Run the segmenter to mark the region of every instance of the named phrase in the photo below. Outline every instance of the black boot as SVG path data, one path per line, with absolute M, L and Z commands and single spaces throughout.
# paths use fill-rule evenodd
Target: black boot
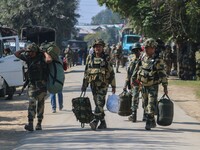
M 42 130 L 42 128 L 41 123 L 37 123 L 37 126 L 36 124 L 35 130 Z
M 133 111 L 131 117 L 130 115 L 128 119 L 130 120 L 128 121 L 136 122 L 137 120 L 137 111 Z
M 33 122 L 30 122 L 24 126 L 24 129 L 28 131 L 33 131 Z
M 143 115 L 142 121 L 146 121 L 147 119 L 145 112 L 144 110 Z
M 105 120 L 101 120 L 101 122 L 99 126 L 98 125 L 98 129 L 106 129 L 107 128 L 106 121 Z
M 41 127 L 42 120 L 38 120 L 38 122 L 35 128 L 35 130 L 42 130 L 42 125 Z
M 153 115 L 147 115 L 147 117 L 145 129 L 147 130 L 151 130 L 151 128 L 155 128 L 156 126 L 156 124 L 155 119 Z
M 90 122 L 90 126 L 92 130 L 96 130 L 99 120 L 95 119 L 94 119 Z

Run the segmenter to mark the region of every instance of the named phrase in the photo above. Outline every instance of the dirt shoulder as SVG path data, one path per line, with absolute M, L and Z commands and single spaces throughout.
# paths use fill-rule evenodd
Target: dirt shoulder
M 27 119 L 27 108 L 28 102 L 25 97 L 26 96 L 17 96 L 12 100 L 3 100 L 3 98 L 0 98 L 0 141 L 1 149 L 4 150 L 10 150 L 15 147 L 15 146 L 20 139 L 23 138 L 26 133 L 23 129 L 23 125 L 26 123 Z
M 1 149 L 6 150 L 10 150 L 14 148 L 19 140 L 23 138 L 26 134 L 26 133 L 23 128 L 24 124 L 27 123 L 27 110 L 28 102 L 26 96 L 22 95 L 23 96 L 15 96 L 13 100 L 3 100 L 3 98 L 0 98 L 0 141 Z M 169 94 L 170 98 L 184 110 L 188 115 L 193 117 L 200 121 L 200 100 L 197 99 L 195 95 L 195 89 L 190 87 L 183 87 L 171 85 L 169 85 Z

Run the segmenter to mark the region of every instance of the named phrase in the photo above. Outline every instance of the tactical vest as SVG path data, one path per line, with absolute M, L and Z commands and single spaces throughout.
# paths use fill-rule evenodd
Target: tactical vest
M 36 58 L 28 64 L 28 80 L 32 82 L 44 80 L 47 80 L 47 64 L 45 63 L 43 54 L 40 54 L 36 57 L 38 58 Z
M 156 67 L 157 60 L 155 59 L 145 59 L 142 61 L 142 65 L 141 65 L 139 70 L 137 74 L 138 74 L 138 80 L 145 86 L 150 86 L 158 84 L 161 82 Z
M 107 64 L 104 58 L 97 58 L 92 56 L 92 57 L 89 62 L 88 71 L 89 81 L 88 79 L 89 83 L 90 83 L 94 81 L 96 82 L 97 81 L 106 82 L 106 68 Z

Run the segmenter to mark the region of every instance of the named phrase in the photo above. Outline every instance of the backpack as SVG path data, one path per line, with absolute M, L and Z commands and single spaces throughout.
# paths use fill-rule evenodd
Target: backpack
M 53 59 L 51 63 L 49 64 L 48 65 L 48 76 L 47 85 L 47 89 L 49 92 L 54 94 L 59 92 L 62 91 L 64 83 L 65 77 L 63 68 L 63 64 L 62 63 L 59 59 L 60 49 L 56 46 L 54 42 L 50 42 L 45 45 L 47 48 L 47 52 Z
M 81 127 L 84 128 L 84 124 L 86 123 L 90 123 L 94 118 L 94 114 L 92 112 L 91 104 L 89 98 L 87 97 L 83 97 L 85 96 L 85 92 L 83 96 L 81 95 L 84 93 L 81 93 L 80 97 L 74 98 L 72 100 L 72 110 L 77 120 L 81 123 Z
M 54 60 L 49 64 L 48 65 L 48 70 L 49 74 L 47 82 L 47 89 L 49 92 L 54 94 L 59 92 L 62 91 L 64 83 L 65 78 L 64 73 L 63 66 L 61 62 Z

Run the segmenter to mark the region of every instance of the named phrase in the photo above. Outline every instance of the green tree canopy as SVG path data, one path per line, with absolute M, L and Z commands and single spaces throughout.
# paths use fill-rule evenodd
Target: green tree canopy
M 1 24 L 20 30 L 23 26 L 30 25 L 37 25 L 49 27 L 56 29 L 57 35 L 57 44 L 60 45 L 63 38 L 69 38 L 73 29 L 74 26 L 77 22 L 77 17 L 79 17 L 79 15 L 75 13 L 76 10 L 78 6 L 79 2 L 78 0 L 25 0 L 1 0 L 0 3 L 0 20 Z
M 109 9 L 105 9 L 107 10 L 103 10 L 95 16 L 91 18 L 93 19 L 92 20 L 91 24 L 93 25 L 106 24 L 119 24 L 124 22 L 124 20 L 120 18 L 119 14 L 118 13 L 114 13 Z

